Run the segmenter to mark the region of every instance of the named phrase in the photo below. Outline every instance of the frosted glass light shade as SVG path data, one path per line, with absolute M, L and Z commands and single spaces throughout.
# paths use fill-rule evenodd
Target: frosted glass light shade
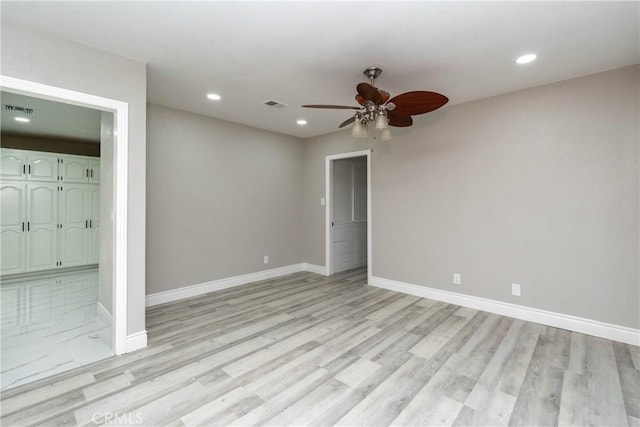
M 391 140 L 391 135 L 390 130 L 387 126 L 387 128 L 382 130 L 380 133 L 380 138 L 381 140 L 386 142 Z
M 366 126 L 360 120 L 356 120 L 352 128 L 352 131 L 351 136 L 355 138 L 365 138 L 369 135 L 368 134 Z
M 379 130 L 386 129 L 388 128 L 388 124 L 387 117 L 382 114 L 380 114 L 376 117 L 375 122 L 375 129 Z

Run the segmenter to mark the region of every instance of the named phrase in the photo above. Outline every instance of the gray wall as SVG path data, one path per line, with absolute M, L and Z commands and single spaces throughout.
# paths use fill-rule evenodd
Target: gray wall
M 634 328 L 640 327 L 639 298 L 639 67 L 633 66 L 459 105 L 416 118 L 413 128 L 394 129 L 392 142 L 375 142 L 372 165 L 373 272 L 375 276 L 583 317 Z M 366 148 L 371 141 L 353 140 L 346 131 L 304 141 L 304 177 L 305 253 L 307 262 L 324 265 L 324 209 L 318 202 L 324 194 L 324 155 Z M 511 296 L 511 283 L 522 284 L 522 297 Z M 452 285 L 453 272 L 462 273 L 462 285 Z
M 147 294 L 303 262 L 302 233 L 302 144 L 299 139 L 155 105 L 148 105 L 148 184 L 147 199 L 148 209 L 147 228 Z M 263 255 L 269 255 L 269 265 L 263 264 Z
M 455 106 L 416 119 L 415 127 L 395 130 L 391 143 L 376 142 L 373 158 L 373 272 L 376 276 L 580 316 L 635 328 L 640 328 L 638 252 L 639 228 L 638 117 L 639 69 L 635 66 Z M 145 198 L 146 65 L 96 49 L 2 24 L 2 74 L 124 101 L 130 106 L 129 269 L 128 330 L 130 334 L 144 329 L 146 199 L 149 207 L 148 270 L 147 294 L 299 262 L 324 265 L 324 208 L 319 205 L 324 194 L 324 156 L 367 148 L 372 142 L 352 139 L 346 131 L 305 141 L 155 106 L 150 107 L 149 198 Z M 509 295 L 512 281 L 523 285 L 521 298 Z M 462 273 L 462 286 L 451 285 L 451 273 Z M 270 265 L 262 265 L 262 256 L 270 255 Z
M 129 163 L 128 266 L 128 304 L 127 333 L 132 334 L 144 330 L 145 324 L 144 310 L 145 256 L 145 214 L 146 76 L 146 65 L 103 51 L 67 40 L 16 27 L 3 21 L 1 31 L 1 73 L 4 75 L 123 101 L 129 104 Z

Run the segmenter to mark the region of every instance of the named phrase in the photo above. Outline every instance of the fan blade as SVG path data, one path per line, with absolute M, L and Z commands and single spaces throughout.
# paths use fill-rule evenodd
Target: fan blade
M 382 103 L 382 96 L 375 87 L 367 83 L 361 83 L 357 85 L 357 90 L 358 94 L 368 101 L 372 101 L 374 104 L 379 105 Z
M 344 121 L 341 125 L 340 123 L 339 128 L 342 128 L 354 122 L 356 118 L 356 116 L 354 116 Z
M 380 103 L 385 103 L 390 99 L 390 95 L 389 92 L 382 90 L 378 89 L 378 91 L 380 94 L 382 98 L 382 102 Z
M 357 94 L 355 97 L 356 101 L 361 105 L 364 106 L 367 100 L 363 97 L 361 95 Z
M 421 91 L 414 91 L 401 94 L 396 96 L 389 101 L 396 104 L 395 112 L 402 115 L 418 115 L 433 111 L 443 106 L 448 102 L 448 98 L 441 94 L 435 92 Z
M 388 120 L 389 118 L 388 125 L 396 127 L 410 127 L 413 123 L 412 116 L 399 114 L 395 111 L 388 111 Z
M 310 108 L 333 109 L 348 109 L 359 110 L 362 108 L 360 107 L 347 106 L 333 105 L 304 105 L 301 107 Z

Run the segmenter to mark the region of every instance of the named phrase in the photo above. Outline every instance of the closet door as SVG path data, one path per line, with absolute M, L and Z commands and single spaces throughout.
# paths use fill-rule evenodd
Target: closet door
M 89 226 L 90 227 L 89 231 L 90 243 L 88 246 L 90 252 L 88 256 L 88 261 L 90 264 L 99 263 L 100 245 L 100 189 L 99 185 L 89 185 L 89 195 L 91 206 L 91 214 Z
M 28 164 L 27 165 L 27 180 L 32 181 L 39 181 L 58 182 L 58 155 L 50 153 L 28 152 L 27 157 Z
M 60 235 L 59 252 L 59 258 L 62 267 L 69 267 L 83 265 L 88 263 L 87 255 L 89 252 L 89 243 L 88 230 L 90 214 L 91 202 L 89 198 L 90 195 L 86 184 L 63 184 L 59 193 L 59 199 L 60 207 L 59 211 L 61 228 L 59 230 Z
M 26 184 L 22 182 L 3 182 L 0 188 L 0 254 L 1 258 L 0 263 L 0 275 L 13 274 L 24 272 L 26 267 L 25 259 L 26 251 L 25 247 L 26 241 Z
M 25 152 L 21 150 L 5 149 L 0 149 L 0 177 L 4 180 L 21 180 L 25 179 L 27 170 L 26 166 L 27 162 Z
M 57 233 L 58 203 L 57 185 L 48 183 L 27 183 L 27 239 L 26 250 L 27 270 L 31 271 L 55 268 L 57 263 Z
M 100 160 L 101 159 L 98 158 L 94 159 L 89 159 L 88 161 L 89 177 L 89 182 L 92 183 L 99 183 L 100 181 L 100 167 L 101 165 Z
M 89 178 L 88 162 L 87 158 L 78 156 L 62 156 L 60 166 L 61 169 L 60 174 L 64 183 L 84 183 L 88 182 Z

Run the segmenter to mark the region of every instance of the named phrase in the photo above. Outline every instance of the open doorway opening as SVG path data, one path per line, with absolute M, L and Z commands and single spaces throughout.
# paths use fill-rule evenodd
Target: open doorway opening
M 360 151 L 327 156 L 326 161 L 326 271 L 328 275 L 358 268 L 367 268 L 367 278 L 370 279 L 372 273 L 371 255 L 372 251 L 371 220 L 371 150 Z
M 113 113 L 2 91 L 1 135 L 0 199 L 2 203 L 0 219 L 0 297 L 2 308 L 1 326 L 2 330 L 0 359 L 2 363 L 1 386 L 3 390 L 105 358 L 113 355 L 111 307 L 111 283 L 100 272 L 100 251 L 106 239 L 101 238 L 104 216 L 101 207 L 110 205 L 112 187 L 107 185 L 107 193 L 101 187 L 101 139 L 113 133 Z
M 7 218 L 18 224 L 20 230 L 2 234 L 2 288 L 17 281 L 33 280 L 15 292 L 15 303 L 9 308 L 11 298 L 2 298 L 2 316 L 3 336 L 5 327 L 17 326 L 17 334 L 34 332 L 61 312 L 69 314 L 68 308 L 59 309 L 65 302 L 64 294 L 69 291 L 77 306 L 85 306 L 74 314 L 82 313 L 83 320 L 99 320 L 111 327 L 95 331 L 85 338 L 104 343 L 109 355 L 125 353 L 127 348 L 126 322 L 127 256 L 128 104 L 118 101 L 0 75 L 2 91 L 3 119 L 6 100 L 14 96 L 32 97 L 36 101 L 57 103 L 65 107 L 82 107 L 97 115 L 99 142 L 95 147 L 84 146 L 91 152 L 69 154 L 63 150 L 46 150 L 41 143 L 18 147 L 8 147 L 3 137 L 2 183 L 23 179 L 24 192 L 8 191 L 2 194 L 2 231 L 9 231 Z M 59 372 L 41 360 L 39 370 L 5 380 L 6 362 L 2 361 L 2 390 Z M 92 361 L 92 355 L 75 349 L 72 363 L 65 363 L 64 370 Z M 13 216 L 25 216 L 26 221 L 4 216 L 5 205 L 5 194 L 17 199 Z M 25 234 L 40 226 L 38 236 L 21 238 L 22 222 L 26 223 Z M 3 341 L 2 357 L 9 356 Z M 48 169 L 53 178 L 40 174 Z M 33 285 L 36 275 L 40 281 L 38 286 Z M 5 149 L 13 152 L 5 158 Z M 12 169 L 17 175 L 9 178 Z M 36 186 L 40 189 L 31 197 Z M 16 355 L 27 353 L 16 351 Z

